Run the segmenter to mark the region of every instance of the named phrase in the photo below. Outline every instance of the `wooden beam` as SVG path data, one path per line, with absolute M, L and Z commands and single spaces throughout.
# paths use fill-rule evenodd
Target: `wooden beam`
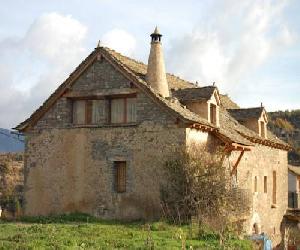
M 232 171 L 231 172 L 231 177 L 233 175 L 237 168 L 239 163 L 242 158 L 242 156 L 243 156 L 245 151 L 241 151 L 241 152 L 236 162 L 233 167 Z

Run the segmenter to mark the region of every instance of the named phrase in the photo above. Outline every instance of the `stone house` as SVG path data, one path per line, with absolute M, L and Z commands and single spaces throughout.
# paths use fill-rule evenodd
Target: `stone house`
M 300 167 L 289 165 L 288 168 L 288 199 L 288 207 L 291 208 L 299 208 L 300 210 Z
M 225 162 L 231 170 L 238 184 L 252 191 L 252 209 L 246 224 L 247 232 L 252 234 L 253 228 L 258 232 L 265 232 L 273 236 L 276 241 L 280 241 L 280 225 L 287 206 L 287 152 L 291 147 L 277 138 L 266 128 L 268 120 L 267 113 L 263 107 L 242 109 L 227 96 L 220 94 L 216 86 L 201 87 L 165 72 L 161 40 L 162 35 L 156 29 L 151 36 L 151 46 L 148 65 L 124 56 L 108 48 L 98 46 L 30 117 L 15 128 L 26 136 L 25 164 L 25 215 L 45 215 L 80 211 L 104 218 L 125 219 L 151 219 L 160 217 L 160 187 L 164 180 L 162 168 L 167 157 L 182 146 L 188 147 L 191 142 L 213 147 L 224 146 Z

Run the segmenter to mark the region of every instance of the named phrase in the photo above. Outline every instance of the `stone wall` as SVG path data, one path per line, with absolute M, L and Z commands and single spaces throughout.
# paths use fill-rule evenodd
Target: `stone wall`
M 48 130 L 31 136 L 27 146 L 27 154 L 26 171 L 25 214 L 30 215 L 41 215 L 79 211 L 89 213 L 104 218 L 131 219 L 148 219 L 157 218 L 160 214 L 160 184 L 163 180 L 163 173 L 162 168 L 165 161 L 172 153 L 175 148 L 184 143 L 185 137 L 184 129 L 179 129 L 175 127 L 167 127 L 145 123 L 137 127 L 90 129 L 81 128 L 73 129 L 58 129 Z M 127 161 L 127 189 L 126 193 L 116 193 L 113 188 L 114 182 L 114 161 Z
M 79 211 L 90 213 L 103 218 L 135 219 L 142 218 L 153 218 L 160 215 L 160 183 L 163 179 L 162 174 L 162 167 L 167 158 L 176 148 L 185 144 L 185 128 L 178 128 L 176 124 L 176 117 L 171 116 L 165 109 L 156 103 L 147 95 L 135 88 L 127 79 L 104 60 L 96 62 L 76 81 L 71 90 L 59 99 L 38 122 L 33 129 L 26 136 L 25 187 L 25 214 L 30 215 L 41 215 Z M 68 98 L 68 94 L 77 93 L 96 93 L 105 95 L 109 93 L 117 93 L 129 89 L 135 91 L 137 96 L 137 123 L 129 125 L 124 124 L 111 126 L 107 124 L 99 124 L 93 127 L 85 126 L 78 127 L 72 124 L 72 100 Z M 127 192 L 122 194 L 114 192 L 114 161 L 126 161 Z
M 287 152 L 282 150 L 272 148 L 256 144 L 250 152 L 245 152 L 245 153 L 237 168 L 237 179 L 238 185 L 252 191 L 252 198 L 253 202 L 250 217 L 246 224 L 248 228 L 246 228 L 246 233 L 252 233 L 253 225 L 256 223 L 260 232 L 264 232 L 268 234 L 276 245 L 280 242 L 281 238 L 280 226 L 288 205 L 288 173 Z M 273 204 L 273 171 L 276 171 L 276 204 Z M 233 165 L 238 157 L 239 153 L 235 151 L 229 158 L 230 163 Z M 264 176 L 267 176 L 267 191 L 265 194 L 264 185 Z M 255 177 L 257 177 L 257 192 L 254 191 Z

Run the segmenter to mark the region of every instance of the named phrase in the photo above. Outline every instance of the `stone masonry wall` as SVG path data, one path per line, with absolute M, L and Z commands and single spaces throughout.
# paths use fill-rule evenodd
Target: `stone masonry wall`
M 160 183 L 163 179 L 161 169 L 166 159 L 176 147 L 184 145 L 185 139 L 185 129 L 176 127 L 176 117 L 172 116 L 145 94 L 134 88 L 137 95 L 137 123 L 129 126 L 125 124 L 111 126 L 102 124 L 92 127 L 84 126 L 80 127 L 72 125 L 72 101 L 64 96 L 59 99 L 38 122 L 33 129 L 26 136 L 25 189 L 25 214 L 30 215 L 41 215 L 79 211 L 90 213 L 103 218 L 135 219 L 142 218 L 153 218 L 159 216 L 160 212 L 159 200 L 160 194 Z M 106 94 L 112 92 L 116 93 L 132 87 L 129 81 L 107 62 L 103 60 L 94 63 L 75 83 L 70 91 L 86 93 L 87 91 Z M 114 161 L 127 161 L 127 192 L 121 194 L 114 191 L 113 186 Z
M 162 168 L 165 161 L 175 148 L 183 144 L 185 139 L 185 128 L 179 129 L 173 126 L 168 127 L 152 124 L 146 122 L 138 127 L 103 128 L 89 129 L 84 128 L 70 129 L 60 129 L 46 130 L 39 134 L 31 135 L 26 152 L 28 156 L 26 164 L 25 215 L 40 215 L 55 214 L 79 211 L 89 213 L 103 218 L 118 219 L 149 219 L 158 218 L 160 214 L 160 183 L 164 180 Z M 127 193 L 115 193 L 114 188 L 114 161 L 127 161 L 126 175 L 127 179 Z
M 131 85 L 129 80 L 125 78 L 122 74 L 115 70 L 107 61 L 103 60 L 104 61 L 97 61 L 82 74 L 72 87 L 71 91 L 82 91 L 83 93 L 88 91 L 91 93 L 96 92 L 99 94 L 115 93 L 120 92 L 123 90 L 128 90 Z M 64 96 L 63 96 L 53 105 L 36 124 L 34 128 L 36 130 L 54 128 L 68 128 L 73 127 L 72 120 L 72 100 Z M 149 97 L 135 88 L 134 89 L 137 94 L 137 123 L 140 123 L 144 121 L 149 121 L 162 123 L 166 124 L 170 123 L 174 124 L 175 118 L 170 116 L 170 114 L 166 112 Z M 100 126 L 105 124 L 97 124 Z
M 280 226 L 288 205 L 288 173 L 287 152 L 282 150 L 272 148 L 256 144 L 250 152 L 245 152 L 245 153 L 237 168 L 237 181 L 239 186 L 251 190 L 253 203 L 251 211 L 251 215 L 246 224 L 246 232 L 252 234 L 253 225 L 256 223 L 260 232 L 265 232 L 273 241 L 274 246 L 280 242 L 281 238 Z M 276 171 L 276 204 L 273 204 L 272 200 L 273 190 L 273 171 Z M 228 158 L 232 166 L 235 163 L 240 152 L 235 152 Z M 267 176 L 267 193 L 264 192 L 264 176 Z M 254 191 L 254 183 L 255 175 L 257 178 L 257 192 Z

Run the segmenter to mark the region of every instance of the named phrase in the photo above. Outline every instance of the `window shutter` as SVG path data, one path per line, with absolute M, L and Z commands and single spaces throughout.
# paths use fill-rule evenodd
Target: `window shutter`
M 92 124 L 92 117 L 93 101 L 91 100 L 87 100 L 86 103 L 86 124 Z
M 111 102 L 111 123 L 123 123 L 124 121 L 124 99 L 120 98 L 121 99 L 112 99 Z
M 267 193 L 267 176 L 264 176 L 264 193 Z
M 276 184 L 277 186 L 276 179 L 276 171 L 273 171 L 273 197 L 272 198 L 273 204 L 276 204 L 276 187 L 277 189 Z
M 128 98 L 127 101 L 127 122 L 129 123 L 136 122 L 136 98 Z
M 98 124 L 105 120 L 105 101 L 103 100 L 93 100 L 92 114 L 92 124 Z
M 116 181 L 115 179 L 116 185 L 116 191 L 121 193 L 126 191 L 126 162 L 117 162 L 115 163 L 116 177 Z
M 81 100 L 78 100 L 73 102 L 73 123 L 76 124 L 84 124 L 85 122 L 85 101 Z

